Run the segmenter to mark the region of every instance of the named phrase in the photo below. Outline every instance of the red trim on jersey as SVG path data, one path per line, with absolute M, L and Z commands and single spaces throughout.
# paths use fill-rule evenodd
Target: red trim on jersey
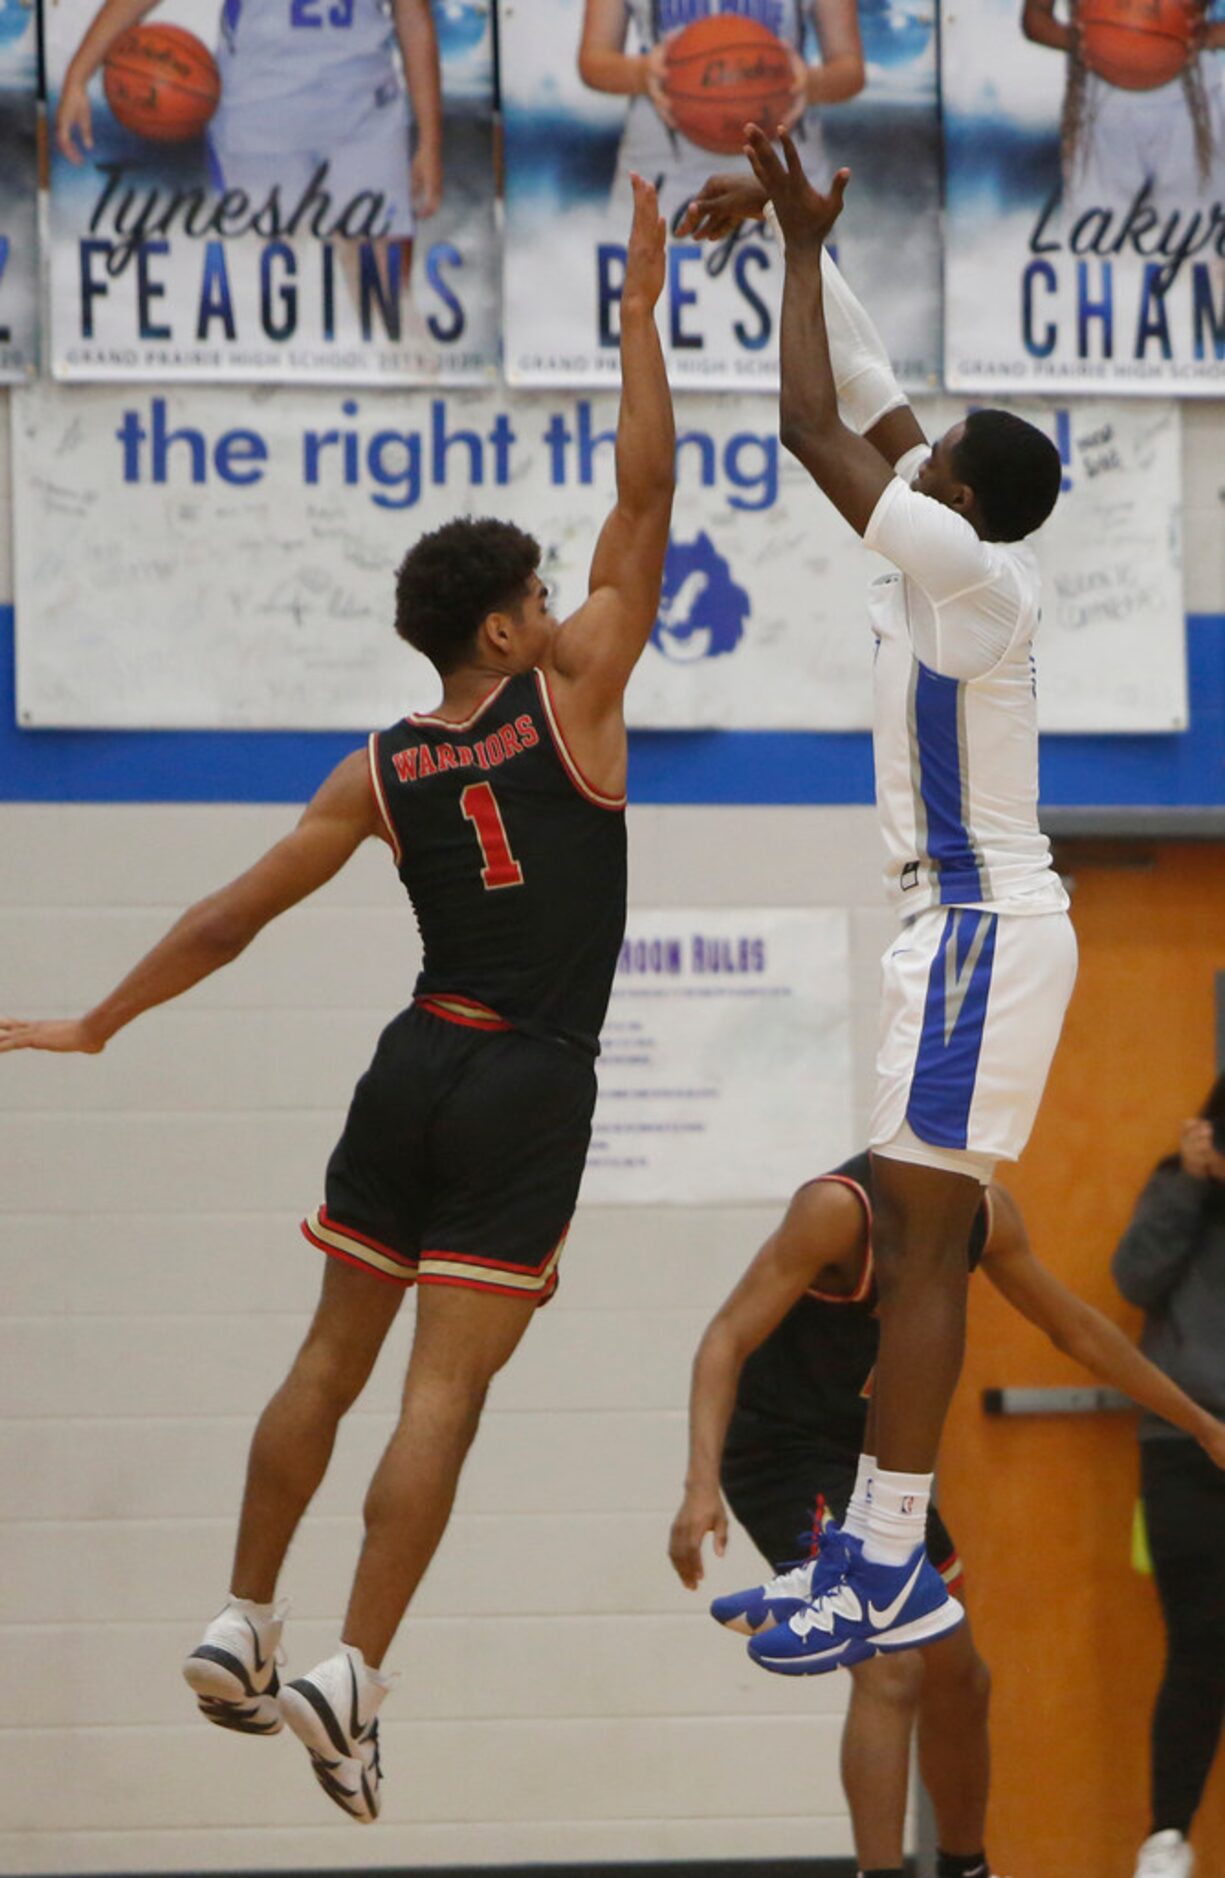
M 397 831 L 389 809 L 378 768 L 378 732 L 371 732 L 368 741 L 368 759 L 371 783 L 377 806 L 382 820 L 388 832 L 395 862 L 398 868 L 402 861 L 402 850 Z
M 612 811 L 621 811 L 626 807 L 626 794 L 615 797 L 600 792 L 589 782 L 569 749 L 552 699 L 547 676 L 537 667 L 534 674 L 549 730 L 557 753 L 572 782 L 581 795 L 598 807 Z
M 470 714 L 462 720 L 452 720 L 436 714 L 410 713 L 404 721 L 417 725 L 435 726 L 457 732 L 465 731 L 472 726 L 510 681 L 510 674 L 495 683 L 491 690 L 483 696 Z
M 439 994 L 435 996 L 422 995 L 412 1001 L 420 1008 L 444 1021 L 490 1033 L 511 1031 L 513 1026 L 491 1009 L 475 1001 Z
M 853 1292 L 847 1295 L 830 1294 L 813 1287 L 808 1288 L 806 1295 L 824 1304 L 835 1305 L 849 1305 L 863 1303 L 870 1294 L 874 1276 L 874 1260 L 872 1242 L 873 1213 L 870 1197 L 861 1185 L 849 1177 L 838 1173 L 828 1173 L 816 1177 L 818 1181 L 840 1184 L 850 1189 L 859 1199 L 865 1214 L 867 1231 L 862 1272 Z
M 353 1254 L 345 1252 L 333 1245 L 317 1237 L 311 1230 L 307 1222 L 303 1220 L 299 1223 L 302 1234 L 314 1247 L 330 1257 L 335 1258 L 370 1276 L 405 1288 L 416 1281 L 415 1267 L 406 1266 L 404 1278 L 382 1271 Z

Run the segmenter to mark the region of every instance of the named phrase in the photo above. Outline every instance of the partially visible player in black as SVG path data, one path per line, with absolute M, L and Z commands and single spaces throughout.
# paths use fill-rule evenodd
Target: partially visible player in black
M 707 1329 L 695 1357 L 690 1408 L 690 1450 L 684 1497 L 671 1531 L 668 1553 L 682 1582 L 695 1589 L 703 1577 L 702 1543 L 709 1532 L 718 1556 L 726 1550 L 727 1518 L 723 1496 L 778 1575 L 770 1583 L 714 1600 L 711 1614 L 742 1634 L 766 1630 L 811 1598 L 814 1576 L 840 1570 L 838 1557 L 822 1557 L 823 1520 L 841 1524 L 826 1540 L 827 1554 L 862 1541 L 870 1479 L 856 1474 L 861 1452 L 871 1453 L 870 1387 L 879 1341 L 872 1237 L 874 1163 L 866 1152 L 798 1190 L 784 1217 Z M 939 1840 L 939 1878 L 987 1878 L 984 1844 L 989 1775 L 987 1724 L 989 1677 L 965 1622 L 929 1646 L 857 1662 L 843 1740 L 842 1769 L 862 1878 L 900 1878 L 911 1739 L 917 1722 L 920 1767 L 935 1809 Z M 1225 1425 L 1200 1408 L 1140 1354 L 1118 1327 L 1066 1288 L 1033 1254 L 1017 1204 L 994 1183 L 986 1190 L 971 1229 L 969 1259 L 1011 1304 L 1089 1371 L 1196 1438 L 1218 1466 L 1225 1466 Z M 928 1507 L 926 1551 L 951 1588 L 960 1591 L 961 1568 L 953 1542 L 935 1507 Z
M 251 1449 L 229 1600 L 183 1668 L 209 1719 L 249 1733 L 275 1733 L 285 1718 L 308 1746 L 320 1785 L 352 1817 L 369 1822 L 380 1810 L 376 1712 L 388 1687 L 378 1668 L 443 1532 L 489 1384 L 552 1289 L 586 1154 L 595 1092 L 594 1059 L 624 926 L 626 741 L 622 695 L 656 619 L 674 488 L 674 418 L 654 311 L 665 277 L 665 234 L 654 191 L 638 177 L 620 309 L 622 388 L 616 447 L 617 501 L 595 548 L 586 601 L 561 623 L 550 612 L 535 539 L 501 521 L 454 521 L 416 543 L 398 573 L 396 630 L 435 663 L 443 687 L 439 707 L 375 735 L 327 778 L 295 830 L 235 882 L 193 907 L 115 990 L 83 1018 L 54 1022 L 0 1021 L 0 1050 L 99 1051 L 123 1025 L 235 958 L 267 922 L 325 883 L 369 836 L 388 843 L 420 924 L 425 957 L 413 1004 L 385 1030 L 327 1170 L 326 1201 L 304 1229 L 329 1257 L 318 1311 L 287 1379 L 263 1413 Z M 337 1653 L 282 1690 L 275 1662 L 284 1610 L 273 1603 L 287 1547 L 327 1467 L 340 1419 L 361 1391 L 409 1284 L 419 1285 L 416 1326 L 399 1421 L 366 1494 L 366 1533 Z

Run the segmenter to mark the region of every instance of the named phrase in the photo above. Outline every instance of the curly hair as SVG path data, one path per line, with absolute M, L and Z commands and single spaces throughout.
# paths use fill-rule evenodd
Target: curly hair
M 537 540 L 515 525 L 491 518 L 457 518 L 418 539 L 397 571 L 395 629 L 401 638 L 428 657 L 443 677 L 456 668 L 471 651 L 481 622 L 493 611 L 515 611 L 526 598 L 528 582 L 540 563 L 541 551 Z
M 1018 541 L 1041 526 L 1053 509 L 1062 483 L 1062 462 L 1055 444 L 1041 431 L 1012 412 L 995 409 L 977 409 L 967 416 L 963 433 L 951 456 L 954 473 L 973 490 L 991 540 Z

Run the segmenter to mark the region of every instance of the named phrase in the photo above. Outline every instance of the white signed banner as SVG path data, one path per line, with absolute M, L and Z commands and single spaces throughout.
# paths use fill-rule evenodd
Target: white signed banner
M 616 397 L 606 394 L 410 393 L 41 385 L 16 394 L 13 429 L 19 721 L 26 726 L 366 728 L 436 699 L 436 678 L 392 633 L 394 570 L 416 536 L 459 513 L 500 514 L 537 534 L 544 572 L 564 613 L 581 603 L 595 538 L 613 500 Z M 844 730 L 869 724 L 872 649 L 864 598 L 877 563 L 778 443 L 774 398 L 687 397 L 678 411 L 678 488 L 658 621 L 629 691 L 629 721 L 639 727 Z M 1176 406 L 1094 402 L 1027 409 L 1060 443 L 1067 492 L 1039 541 L 1046 582 L 1038 683 L 1044 727 L 1062 730 L 1170 730 L 1185 722 L 1184 629 L 1178 539 L 1180 448 Z M 944 401 L 920 412 L 934 435 L 964 409 Z
M 803 1181 L 853 1152 L 847 913 L 840 910 L 721 910 L 631 911 L 604 1030 L 594 1131 L 581 1198 L 588 1204 L 782 1201 Z

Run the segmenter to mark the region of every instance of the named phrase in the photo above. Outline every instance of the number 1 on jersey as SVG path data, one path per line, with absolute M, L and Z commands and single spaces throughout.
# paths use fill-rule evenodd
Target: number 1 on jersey
M 504 823 L 492 786 L 487 781 L 468 785 L 460 797 L 461 812 L 474 828 L 481 850 L 483 862 L 482 881 L 485 888 L 490 890 L 521 885 L 524 879 L 522 868 L 511 852 Z

